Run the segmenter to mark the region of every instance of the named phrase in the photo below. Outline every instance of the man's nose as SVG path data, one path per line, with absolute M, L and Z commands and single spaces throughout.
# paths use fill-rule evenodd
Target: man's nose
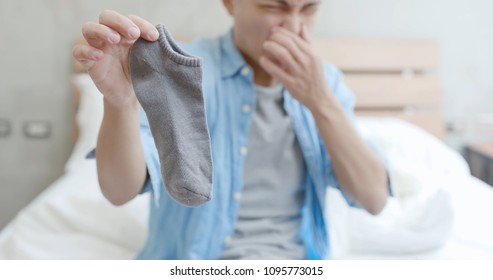
M 300 17 L 296 15 L 290 14 L 292 15 L 286 15 L 283 21 L 281 26 L 294 33 L 298 35 L 300 35 L 301 34 L 302 24 Z

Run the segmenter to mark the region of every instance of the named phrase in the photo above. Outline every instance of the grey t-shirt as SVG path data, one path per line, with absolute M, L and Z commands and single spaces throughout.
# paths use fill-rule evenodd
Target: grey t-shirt
M 282 84 L 274 87 L 264 87 L 256 86 L 257 96 L 257 103 L 252 122 L 244 171 L 244 187 L 235 231 L 227 247 L 219 259 L 307 259 L 306 250 L 300 238 L 301 213 L 304 197 L 303 183 L 305 170 L 302 153 L 292 127 L 291 120 L 283 109 Z

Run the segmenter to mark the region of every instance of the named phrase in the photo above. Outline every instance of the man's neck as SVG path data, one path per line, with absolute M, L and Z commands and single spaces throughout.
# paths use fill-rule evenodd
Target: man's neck
M 271 76 L 257 63 L 251 59 L 250 59 L 245 56 L 245 60 L 250 66 L 254 74 L 254 83 L 261 86 L 268 87 L 274 86 L 279 83 L 279 81 Z
M 254 73 L 254 83 L 261 86 L 270 87 L 274 86 L 280 82 L 265 72 L 265 70 L 260 67 L 256 68 L 258 69 L 253 69 Z
M 280 82 L 274 78 L 270 75 L 253 59 L 244 53 L 238 46 L 235 41 L 235 43 L 236 47 L 240 53 L 243 57 L 246 63 L 251 67 L 254 74 L 254 83 L 261 86 L 270 87 L 275 85 Z

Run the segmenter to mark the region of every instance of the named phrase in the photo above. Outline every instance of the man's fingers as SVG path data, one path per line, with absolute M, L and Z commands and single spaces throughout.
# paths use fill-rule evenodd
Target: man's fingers
M 101 47 L 102 43 L 111 44 L 115 44 L 119 43 L 121 38 L 119 33 L 118 33 L 107 26 L 93 22 L 86 22 L 82 28 L 82 34 L 89 44 L 95 47 Z
M 280 45 L 284 46 L 295 60 L 300 63 L 304 62 L 306 60 L 306 56 L 303 51 L 302 51 L 294 41 L 285 34 L 280 32 L 274 32 L 269 39 L 276 42 Z
M 100 50 L 89 45 L 81 44 L 77 44 L 73 49 L 72 51 L 73 57 L 79 61 L 88 60 L 96 61 L 99 60 L 104 57 L 104 52 Z
M 291 72 L 298 69 L 298 64 L 295 60 L 292 55 L 287 49 L 287 48 L 275 41 L 271 40 L 268 40 L 263 43 L 263 46 L 268 55 L 273 57 L 283 67 L 280 67 L 286 71 Z
M 311 52 L 310 46 L 309 46 L 308 42 L 301 38 L 297 35 L 292 32 L 289 31 L 284 28 L 280 27 L 276 27 L 274 32 L 280 32 L 285 35 L 297 45 L 297 46 L 303 53 L 308 54 Z
M 130 19 L 114 11 L 110 10 L 104 10 L 100 15 L 99 19 L 99 23 L 108 27 L 119 33 L 123 37 L 130 40 L 137 40 L 140 36 L 140 30 L 138 26 Z
M 74 58 L 87 70 L 91 68 L 96 62 L 104 57 L 104 52 L 100 50 L 89 45 L 83 44 L 78 44 L 73 48 L 72 53 Z
M 312 40 L 307 27 L 303 23 L 301 33 L 302 40 L 303 39 L 309 44 L 313 43 L 312 42 Z
M 109 10 L 105 10 L 100 15 L 99 23 L 88 22 L 82 27 L 82 32 L 87 41 L 94 47 L 101 47 L 102 43 L 111 44 L 116 44 L 120 42 L 122 37 L 131 40 L 135 40 L 141 36 L 150 41 L 158 40 L 159 34 L 156 28 L 149 22 L 135 15 L 130 15 L 126 17 L 116 12 Z
M 273 62 L 268 58 L 264 56 L 261 56 L 259 62 L 260 64 L 264 69 L 266 71 L 272 76 L 277 79 L 281 81 L 284 85 L 288 86 L 292 84 L 293 80 L 293 78 L 286 72 L 283 69 Z
M 158 31 L 154 25 L 138 16 L 134 15 L 128 15 L 128 18 L 133 21 L 133 23 L 137 25 L 141 32 L 141 36 L 145 39 L 149 40 L 150 41 L 154 41 L 158 39 L 159 35 Z
M 88 39 L 86 38 L 87 43 L 92 46 L 98 49 L 100 49 L 102 50 L 107 43 L 99 39 Z

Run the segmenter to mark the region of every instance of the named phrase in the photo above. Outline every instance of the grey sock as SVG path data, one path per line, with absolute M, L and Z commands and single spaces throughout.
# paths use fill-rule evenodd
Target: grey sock
M 150 127 L 159 155 L 161 167 L 161 172 L 167 191 L 175 201 L 190 207 L 196 207 L 212 200 L 212 179 L 213 167 L 211 153 L 209 133 L 206 121 L 202 88 L 202 76 L 201 59 L 184 52 L 175 42 L 163 25 L 157 25 L 160 36 L 156 42 L 149 42 L 141 38 L 135 42 L 129 58 L 131 77 L 135 93 L 148 118 Z

